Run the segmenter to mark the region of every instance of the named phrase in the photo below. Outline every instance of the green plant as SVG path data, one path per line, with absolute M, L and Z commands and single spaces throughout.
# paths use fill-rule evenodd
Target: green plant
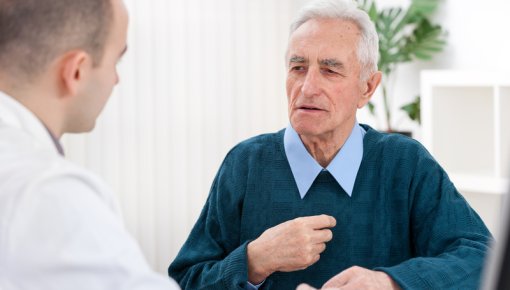
M 359 0 L 360 7 L 366 11 L 375 24 L 377 32 L 379 36 L 379 51 L 380 57 L 378 65 L 383 74 L 383 79 L 381 84 L 382 88 L 384 111 L 384 118 L 386 122 L 388 131 L 392 131 L 391 114 L 391 102 L 388 90 L 389 86 L 388 80 L 393 73 L 398 64 L 408 62 L 415 60 L 422 60 L 426 61 L 431 60 L 433 55 L 441 51 L 446 44 L 444 31 L 440 25 L 434 24 L 430 21 L 429 17 L 436 11 L 440 0 L 411 0 L 410 6 L 406 9 L 395 7 L 382 9 L 378 9 L 375 0 Z M 401 107 L 408 115 L 414 121 L 420 122 L 420 108 L 419 95 L 414 101 Z M 370 112 L 375 115 L 375 108 L 373 103 L 369 103 Z

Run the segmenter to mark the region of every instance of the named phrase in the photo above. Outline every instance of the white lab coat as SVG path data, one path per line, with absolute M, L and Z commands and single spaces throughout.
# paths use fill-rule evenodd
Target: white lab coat
M 83 169 L 67 161 L 59 155 L 52 140 L 43 124 L 27 109 L 0 91 L 0 290 L 32 289 L 43 290 L 65 290 L 178 289 L 177 284 L 166 276 L 157 274 L 150 269 L 136 242 L 126 230 L 122 222 L 118 206 L 113 194 L 97 177 Z

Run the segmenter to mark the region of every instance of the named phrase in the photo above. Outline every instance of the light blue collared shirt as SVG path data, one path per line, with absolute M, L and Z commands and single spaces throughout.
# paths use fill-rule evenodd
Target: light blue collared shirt
M 348 138 L 345 143 L 328 166 L 324 168 L 310 155 L 297 133 L 289 123 L 284 136 L 284 142 L 285 152 L 288 160 L 301 197 L 303 199 L 316 178 L 322 170 L 328 170 L 338 183 L 345 191 L 351 197 L 355 181 L 363 156 L 363 139 L 366 131 L 356 122 Z

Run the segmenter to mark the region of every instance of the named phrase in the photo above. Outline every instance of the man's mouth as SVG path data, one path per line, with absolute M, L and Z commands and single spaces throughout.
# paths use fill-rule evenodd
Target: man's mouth
M 319 111 L 323 111 L 323 110 L 317 107 L 309 106 L 302 106 L 300 107 L 299 108 L 299 109 L 304 110 Z

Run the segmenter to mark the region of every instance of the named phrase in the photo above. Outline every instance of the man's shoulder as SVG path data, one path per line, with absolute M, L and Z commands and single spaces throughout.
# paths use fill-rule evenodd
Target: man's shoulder
M 401 157 L 421 155 L 429 155 L 428 151 L 425 148 L 419 141 L 410 137 L 397 133 L 380 132 L 367 126 L 364 126 L 366 133 L 364 140 L 364 149 L 369 152 L 382 154 L 386 155 L 390 153 L 392 157 Z
M 9 172 L 22 174 L 31 179 L 35 177 L 57 171 L 68 171 L 70 170 L 80 172 L 86 171 L 73 164 L 60 156 L 55 149 L 45 146 L 30 136 L 12 128 L 0 128 L 0 163 L 3 165 L 0 169 L 0 175 L 4 176 Z
M 20 139 L 13 140 L 6 139 L 4 135 L 0 133 L 0 171 L 0 199 L 5 200 L 13 198 L 19 200 L 24 196 L 37 195 L 42 188 L 61 188 L 64 183 L 68 186 L 72 185 L 76 190 L 80 189 L 84 192 L 90 192 L 93 194 L 99 194 L 99 198 L 110 200 L 111 190 L 93 173 L 63 158 L 52 148 L 30 144 L 30 140 L 24 140 L 23 136 L 16 136 Z
M 232 148 L 228 154 L 228 156 L 245 158 L 253 156 L 258 156 L 261 154 L 270 154 L 282 149 L 283 143 L 283 136 L 285 129 L 283 129 L 277 132 L 261 134 L 247 139 L 239 143 Z

